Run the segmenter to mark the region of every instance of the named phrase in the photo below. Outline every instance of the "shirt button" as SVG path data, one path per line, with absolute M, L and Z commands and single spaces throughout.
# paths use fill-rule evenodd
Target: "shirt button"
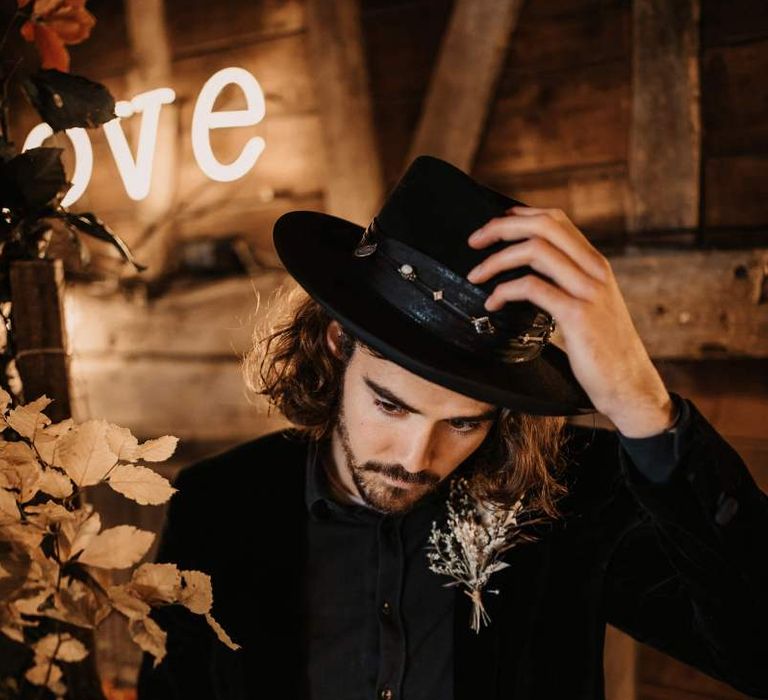
M 390 688 L 386 687 L 386 688 L 382 689 L 380 693 L 380 696 L 381 700 L 390 700 L 393 696 L 393 692 Z
M 391 607 L 389 603 L 390 602 L 385 601 L 382 605 L 381 610 L 382 614 L 385 615 L 390 615 L 391 613 Z

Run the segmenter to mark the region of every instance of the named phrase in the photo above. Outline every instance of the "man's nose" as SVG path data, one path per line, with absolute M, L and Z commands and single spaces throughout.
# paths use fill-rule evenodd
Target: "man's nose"
M 405 470 L 411 473 L 415 473 L 423 471 L 430 471 L 434 458 L 434 427 L 428 427 L 409 433 L 406 451 L 402 464 Z

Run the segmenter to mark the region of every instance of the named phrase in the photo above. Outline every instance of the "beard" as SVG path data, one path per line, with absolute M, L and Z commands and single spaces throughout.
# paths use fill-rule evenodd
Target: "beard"
M 343 410 L 340 406 L 334 428 L 339 438 L 344 455 L 346 469 L 350 474 L 361 498 L 368 507 L 381 513 L 404 513 L 412 509 L 423 498 L 437 489 L 441 482 L 440 478 L 426 472 L 410 473 L 400 465 L 388 465 L 372 461 L 360 462 L 353 451 Z M 387 476 L 407 483 L 407 486 L 399 486 L 387 480 Z

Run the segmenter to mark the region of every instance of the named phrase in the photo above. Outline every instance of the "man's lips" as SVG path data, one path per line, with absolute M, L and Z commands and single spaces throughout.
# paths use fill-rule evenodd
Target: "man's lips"
M 382 475 L 388 482 L 401 488 L 411 488 L 415 485 L 410 482 L 401 481 L 393 478 L 386 475 Z

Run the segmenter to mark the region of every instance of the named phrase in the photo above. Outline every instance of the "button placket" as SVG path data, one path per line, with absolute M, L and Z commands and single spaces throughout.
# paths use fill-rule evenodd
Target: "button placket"
M 402 545 L 399 518 L 386 516 L 379 522 L 379 570 L 377 590 L 379 629 L 380 664 L 378 677 L 379 697 L 383 700 L 392 699 L 398 690 L 404 673 L 405 655 L 404 629 L 397 613 L 399 606 L 404 570 Z

